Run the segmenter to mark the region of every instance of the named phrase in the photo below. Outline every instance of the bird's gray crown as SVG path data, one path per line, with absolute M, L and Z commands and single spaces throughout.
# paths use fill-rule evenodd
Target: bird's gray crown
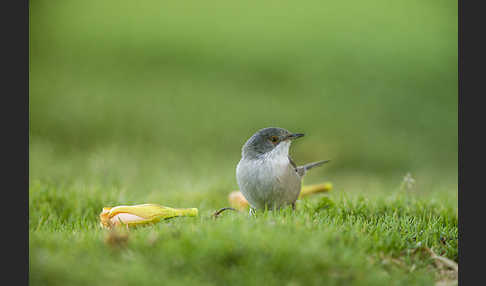
M 252 159 L 259 157 L 261 155 L 271 151 L 275 148 L 283 141 L 296 138 L 303 136 L 303 134 L 294 134 L 287 130 L 282 128 L 274 127 L 270 127 L 259 130 L 247 140 L 242 149 L 242 154 L 243 158 Z

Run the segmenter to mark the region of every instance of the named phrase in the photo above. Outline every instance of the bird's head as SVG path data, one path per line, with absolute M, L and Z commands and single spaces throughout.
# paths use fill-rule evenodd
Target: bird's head
M 244 145 L 242 149 L 242 154 L 243 158 L 252 159 L 257 158 L 263 155 L 267 154 L 272 153 L 276 155 L 281 155 L 288 156 L 289 147 L 290 147 L 291 140 L 304 136 L 304 134 L 298 133 L 292 133 L 286 129 L 275 127 L 268 127 L 270 128 L 265 128 L 258 131 L 249 138 Z

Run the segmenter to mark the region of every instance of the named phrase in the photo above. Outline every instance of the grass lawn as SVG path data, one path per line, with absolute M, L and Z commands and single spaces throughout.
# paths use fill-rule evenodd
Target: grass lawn
M 440 1 L 350 1 L 327 3 L 321 1 L 289 2 L 244 2 L 229 5 L 227 1 L 73 1 L 36 1 L 30 2 L 29 275 L 31 285 L 241 285 L 455 285 L 457 274 L 440 257 L 458 262 L 457 173 L 457 3 Z M 248 217 L 248 213 L 226 212 L 216 219 L 210 217 L 215 210 L 229 206 L 227 195 L 236 188 L 235 169 L 241 155 L 241 146 L 256 130 L 274 125 L 307 135 L 292 144 L 291 155 L 297 165 L 330 158 L 331 162 L 308 172 L 303 184 L 333 182 L 333 191 L 299 200 L 295 213 L 288 209 Z M 100 228 L 98 216 L 104 206 L 155 203 L 171 207 L 198 207 L 198 218 L 175 218 L 149 226 L 112 233 Z M 402 181 L 409 172 L 416 182 L 408 188 Z
M 241 284 L 298 285 L 313 284 L 344 285 L 433 285 L 437 281 L 445 281 L 452 286 L 457 276 L 452 270 L 432 259 L 426 248 L 431 248 L 436 254 L 458 261 L 457 193 L 450 182 L 422 189 L 419 180 L 410 190 L 403 186 L 401 179 L 384 185 L 365 177 L 351 176 L 331 178 L 323 175 L 325 167 L 310 174 L 305 183 L 314 183 L 331 180 L 335 187 L 330 193 L 312 196 L 299 201 L 295 213 L 290 209 L 274 212 L 261 213 L 251 219 L 247 213 L 224 212 L 216 220 L 210 216 L 215 210 L 229 205 L 226 197 L 235 186 L 230 167 L 227 172 L 222 169 L 212 176 L 204 175 L 196 176 L 179 169 L 167 172 L 167 181 L 145 174 L 140 179 L 146 184 L 128 180 L 137 163 L 122 161 L 122 153 L 116 158 L 99 151 L 98 156 L 106 158 L 104 163 L 93 158 L 92 166 L 73 176 L 59 158 L 45 158 L 46 162 L 58 162 L 59 166 L 45 167 L 55 176 L 31 181 L 29 196 L 30 236 L 30 277 L 32 285 L 142 285 L 154 283 L 173 285 L 188 283 L 215 285 Z M 142 203 L 157 203 L 174 207 L 198 207 L 199 217 L 173 218 L 150 226 L 118 230 L 117 234 L 100 228 L 98 216 L 104 206 Z M 119 243 L 111 240 L 119 236 L 128 240 Z M 155 181 L 159 182 L 160 189 L 154 188 Z M 133 169 L 125 170 L 129 164 Z M 197 170 L 199 166 L 188 166 Z
M 287 285 L 325 284 L 334 285 L 433 285 L 434 281 L 443 280 L 454 286 L 455 272 L 437 263 L 422 247 L 430 247 L 438 254 L 457 261 L 457 209 L 454 196 L 419 197 L 404 193 L 396 193 L 387 196 L 349 195 L 334 193 L 327 196 L 300 201 L 296 213 L 289 209 L 276 213 L 263 213 L 251 219 L 246 213 L 225 213 L 216 219 L 209 217 L 213 210 L 203 202 L 192 206 L 200 207 L 200 216 L 196 218 L 174 218 L 151 226 L 121 231 L 117 235 L 99 228 L 97 214 L 103 205 L 103 200 L 94 198 L 95 188 L 80 189 L 44 184 L 34 184 L 30 196 L 36 207 L 31 206 L 30 261 L 30 277 L 32 285 L 147 285 L 152 284 L 177 285 L 190 282 L 205 285 L 246 285 L 250 284 Z M 115 235 L 128 238 L 123 242 L 110 242 L 109 237 Z M 114 197 L 116 192 L 112 190 L 106 197 Z M 59 194 L 48 196 L 49 191 Z
M 211 285 L 285 284 L 300 285 L 311 284 L 344 285 L 432 285 L 435 280 L 457 280 L 453 271 L 437 264 L 422 247 L 432 248 L 435 253 L 457 261 L 457 199 L 454 194 L 430 194 L 422 196 L 403 190 L 387 194 L 348 194 L 334 190 L 328 195 L 322 195 L 299 201 L 297 211 L 286 210 L 258 214 L 256 218 L 249 218 L 247 213 L 226 212 L 214 220 L 210 215 L 218 207 L 225 206 L 223 193 L 218 199 L 209 191 L 204 192 L 197 198 L 187 198 L 188 203 L 176 203 L 178 199 L 163 199 L 163 195 L 156 195 L 152 198 L 133 202 L 166 202 L 170 205 L 199 208 L 200 216 L 196 218 L 175 218 L 150 226 L 118 231 L 120 236 L 128 235 L 125 243 L 108 242 L 111 232 L 99 228 L 97 216 L 102 207 L 124 201 L 117 187 L 107 188 L 100 186 L 67 186 L 39 182 L 32 185 L 30 195 L 30 277 L 32 285 L 142 285 L 154 283 L 177 285 L 190 282 Z

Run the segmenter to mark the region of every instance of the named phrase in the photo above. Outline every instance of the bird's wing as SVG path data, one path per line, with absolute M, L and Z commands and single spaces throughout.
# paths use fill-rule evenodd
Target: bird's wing
M 289 155 L 288 157 L 289 161 L 293 168 L 297 171 L 297 166 L 293 161 Z

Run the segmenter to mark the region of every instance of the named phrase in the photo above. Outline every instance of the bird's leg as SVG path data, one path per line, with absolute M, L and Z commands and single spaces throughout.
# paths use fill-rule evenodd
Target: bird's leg
M 296 205 L 294 201 L 291 205 L 292 206 L 292 210 L 295 211 Z
M 256 212 L 256 210 L 254 208 L 250 207 L 249 212 L 249 216 L 255 216 Z

